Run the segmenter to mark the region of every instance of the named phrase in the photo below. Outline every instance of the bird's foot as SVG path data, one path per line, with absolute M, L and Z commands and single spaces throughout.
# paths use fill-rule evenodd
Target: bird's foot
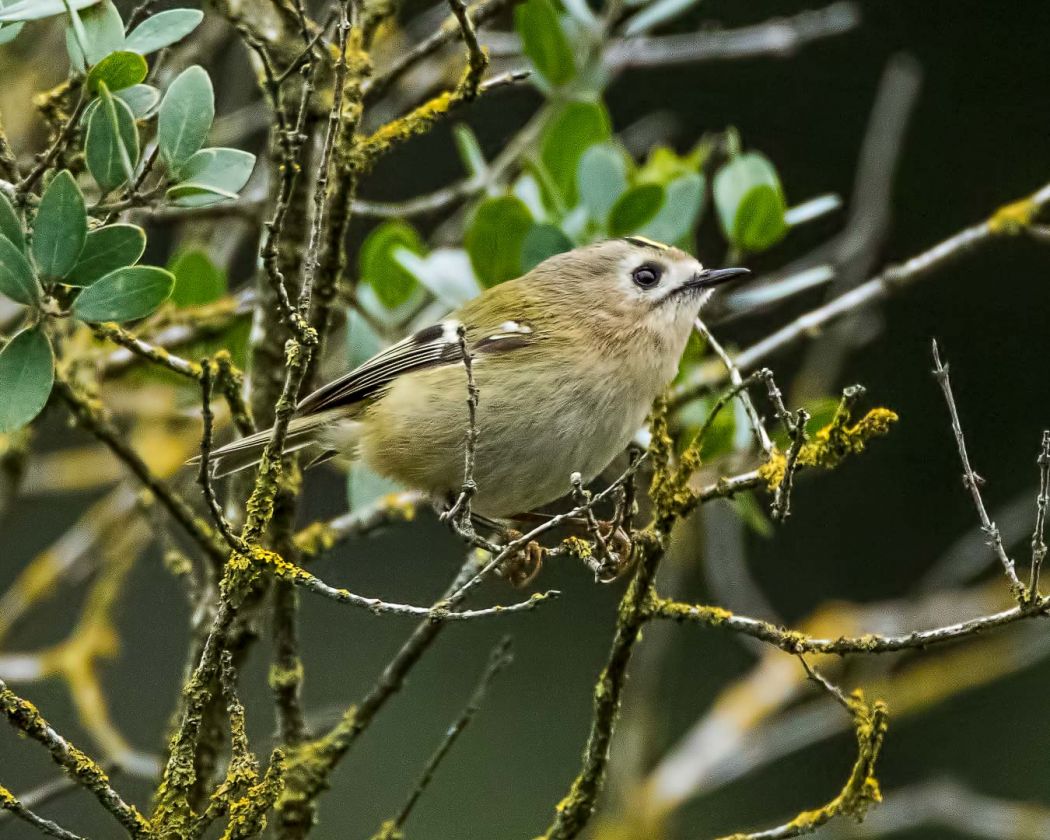
M 523 588 L 529 585 L 536 577 L 542 568 L 547 551 L 534 539 L 518 550 L 507 557 L 497 568 L 498 572 L 516 588 Z M 505 533 L 508 543 L 521 538 L 522 534 L 512 529 L 506 529 Z

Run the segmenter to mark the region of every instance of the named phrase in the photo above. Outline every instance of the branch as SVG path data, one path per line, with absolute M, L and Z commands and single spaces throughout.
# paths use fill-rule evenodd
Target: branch
M 17 696 L 0 679 L 0 711 L 14 728 L 46 747 L 55 763 L 73 778 L 80 786 L 91 792 L 103 807 L 115 817 L 133 838 L 151 838 L 150 824 L 135 807 L 126 803 L 112 787 L 106 774 L 98 764 L 56 732 L 32 704 Z
M 1038 215 L 1050 202 L 1050 183 L 1027 198 L 1002 207 L 986 220 L 965 229 L 901 264 L 891 266 L 856 288 L 803 315 L 735 356 L 733 361 L 741 371 L 749 371 L 775 353 L 817 332 L 826 325 L 847 314 L 885 300 L 897 292 L 910 286 L 960 257 L 996 239 L 1015 235 L 1028 229 Z M 696 397 L 725 378 L 723 372 L 707 367 L 675 389 L 674 406 Z
M 1010 584 L 1011 591 L 1020 603 L 1025 603 L 1028 599 L 1026 589 L 1017 576 L 1013 560 L 1006 553 L 998 527 L 990 520 L 979 487 L 983 482 L 971 467 L 950 381 L 948 367 L 942 364 L 937 341 L 932 340 L 932 352 L 934 364 L 934 374 L 943 392 L 948 409 L 963 469 L 964 484 L 970 492 L 980 520 L 982 530 L 988 538 L 988 543 L 999 560 Z
M 85 839 L 63 828 L 56 823 L 41 817 L 30 810 L 6 788 L 0 785 L 0 812 L 7 812 L 23 820 L 45 834 L 63 840 L 83 840 Z
M 1039 595 L 1039 583 L 1040 571 L 1047 552 L 1044 536 L 1047 507 L 1050 500 L 1050 429 L 1043 432 L 1040 454 L 1037 460 L 1040 478 L 1040 486 L 1037 498 L 1037 515 L 1031 543 L 1032 552 L 1030 581 L 1028 589 L 1028 599 L 1037 599 Z
M 372 840 L 394 840 L 401 836 L 401 829 L 421 796 L 425 791 L 438 767 L 479 710 L 491 683 L 498 674 L 514 660 L 510 650 L 510 637 L 504 637 L 491 652 L 488 664 L 461 714 L 449 727 L 444 738 L 428 761 L 415 787 L 398 813 L 393 819 L 384 822 L 379 832 L 374 836 Z
M 200 379 L 202 371 L 200 366 L 176 355 L 165 349 L 146 342 L 114 323 L 101 323 L 93 326 L 93 331 L 97 337 L 109 340 L 137 356 L 167 369 L 179 375 L 196 380 Z

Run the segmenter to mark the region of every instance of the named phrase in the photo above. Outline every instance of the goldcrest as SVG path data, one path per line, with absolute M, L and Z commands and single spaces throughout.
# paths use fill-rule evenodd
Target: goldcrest
M 688 252 L 633 236 L 600 242 L 551 257 L 521 277 L 488 289 L 440 322 L 411 335 L 301 400 L 290 426 L 284 451 L 306 450 L 317 461 L 336 455 L 362 460 L 372 471 L 431 495 L 441 505 L 456 497 L 463 482 L 468 427 L 467 378 L 459 334 L 462 325 L 478 392 L 474 511 L 494 520 L 532 511 L 564 495 L 575 471 L 587 482 L 603 471 L 640 428 L 654 400 L 675 375 L 696 316 L 716 285 L 749 272 L 745 268 L 706 269 Z M 269 429 L 231 443 L 213 453 L 217 476 L 257 464 L 271 433 Z

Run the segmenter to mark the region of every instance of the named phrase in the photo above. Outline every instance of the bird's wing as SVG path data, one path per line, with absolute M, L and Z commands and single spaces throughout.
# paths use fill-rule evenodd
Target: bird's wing
M 353 405 L 373 395 L 401 375 L 417 370 L 435 366 L 463 362 L 459 339 L 460 321 L 449 319 L 418 331 L 377 354 L 350 372 L 323 386 L 303 399 L 297 407 L 297 413 L 301 416 Z M 531 341 L 532 329 L 521 322 L 508 321 L 476 340 L 471 347 L 472 353 L 496 353 L 524 346 Z

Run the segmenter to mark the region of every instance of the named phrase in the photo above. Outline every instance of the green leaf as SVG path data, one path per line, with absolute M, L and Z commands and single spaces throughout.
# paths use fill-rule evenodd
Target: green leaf
M 138 25 L 127 37 L 124 48 L 145 55 L 175 43 L 183 38 L 195 29 L 203 19 L 203 11 L 191 9 L 171 9 L 151 16 Z
M 155 87 L 145 84 L 137 84 L 112 93 L 117 98 L 129 106 L 136 119 L 141 119 L 151 115 L 159 102 L 161 97 L 160 91 Z
M 41 328 L 37 326 L 20 332 L 0 351 L 0 394 L 4 395 L 0 403 L 0 433 L 8 433 L 23 427 L 38 415 L 46 403 L 51 391 L 54 379 L 54 360 L 50 342 Z
M 409 224 L 399 221 L 388 221 L 372 230 L 362 245 L 359 255 L 359 273 L 361 278 L 370 284 L 382 304 L 389 309 L 394 309 L 407 301 L 418 284 L 415 277 L 396 260 L 395 253 L 400 249 L 405 249 L 415 254 L 423 254 L 426 248 L 418 233 Z
M 5 236 L 0 235 L 0 292 L 18 303 L 31 305 L 39 298 L 40 290 L 29 262 L 18 247 Z
M 116 269 L 135 264 L 141 257 L 146 247 L 146 235 L 142 228 L 134 225 L 121 223 L 106 226 L 89 232 L 77 263 L 65 281 L 70 286 L 90 286 L 105 275 Z
M 14 40 L 20 32 L 24 26 L 24 22 L 20 22 L 7 25 L 0 25 L 0 45 L 6 44 Z
M 529 230 L 525 237 L 522 248 L 521 273 L 526 273 L 540 263 L 550 257 L 573 249 L 573 243 L 565 233 L 557 225 L 545 223 L 543 224 L 534 224 Z
M 520 275 L 524 240 L 533 225 L 533 220 L 526 205 L 514 195 L 486 199 L 476 210 L 465 238 L 465 245 L 475 272 L 483 286 L 490 287 Z
M 138 53 L 127 51 L 111 52 L 90 70 L 87 80 L 88 89 L 94 93 L 98 93 L 102 83 L 112 91 L 122 90 L 143 82 L 148 72 L 148 66 L 144 58 Z
M 570 102 L 556 115 L 543 133 L 540 155 L 543 166 L 560 195 L 561 200 L 569 207 L 576 204 L 576 175 L 580 160 L 588 148 L 609 138 L 611 134 L 611 122 L 602 102 Z
M 657 241 L 671 244 L 679 242 L 693 231 L 699 220 L 703 202 L 705 183 L 703 177 L 695 173 L 689 173 L 674 180 L 666 187 L 664 203 L 654 217 L 639 230 L 642 234 Z
M 151 313 L 171 295 L 175 282 L 174 276 L 166 270 L 150 266 L 132 266 L 117 269 L 105 275 L 83 291 L 73 303 L 72 311 L 77 318 L 90 322 L 115 321 L 119 322 L 143 318 Z
M 18 216 L 6 195 L 0 191 L 0 236 L 5 236 L 21 250 L 24 246 L 24 233 Z
M 160 105 L 158 121 L 158 140 L 161 157 L 171 171 L 178 173 L 182 165 L 203 146 L 214 118 L 214 95 L 211 81 L 206 71 L 197 64 L 182 72 L 170 85 Z
M 521 40 L 523 51 L 539 74 L 552 85 L 559 86 L 572 79 L 576 70 L 572 46 L 561 26 L 558 13 L 551 0 L 528 0 L 514 9 L 515 25 Z
M 88 169 L 104 193 L 108 192 L 134 179 L 134 170 L 139 158 L 139 137 L 133 113 L 126 103 L 111 96 L 104 83 L 100 91 L 99 106 L 92 114 L 89 121 L 85 144 L 85 156 Z
M 488 165 L 476 136 L 470 126 L 458 122 L 453 128 L 453 138 L 461 160 L 467 173 L 473 177 L 483 177 L 488 170 Z
M 66 13 L 68 7 L 75 11 L 95 5 L 100 0 L 21 0 L 0 9 L 0 22 L 21 21 L 35 20 Z
M 610 236 L 616 237 L 638 232 L 657 215 L 665 199 L 664 188 L 655 184 L 644 184 L 632 188 L 621 196 L 609 212 L 608 229 Z
M 756 152 L 736 156 L 716 173 L 713 188 L 715 205 L 723 232 L 727 239 L 740 249 L 753 252 L 765 250 L 783 238 L 788 228 L 784 218 L 786 202 L 776 170 L 768 159 Z
M 640 167 L 636 175 L 636 183 L 658 183 L 665 186 L 682 175 L 698 173 L 714 147 L 713 141 L 704 138 L 689 152 L 682 156 L 667 146 L 656 146 L 651 149 L 644 164 Z
M 627 189 L 627 164 L 622 152 L 610 144 L 598 144 L 587 149 L 580 160 L 577 171 L 577 190 L 581 201 L 593 221 L 604 225 L 610 211 L 617 200 Z
M 255 155 L 237 149 L 227 148 L 209 148 L 198 151 L 185 162 L 179 171 L 181 182 L 168 190 L 168 196 L 180 206 L 203 206 L 236 197 L 249 179 L 255 164 Z
M 197 249 L 190 249 L 181 252 L 170 261 L 167 269 L 175 276 L 175 286 L 171 296 L 172 302 L 177 306 L 195 306 L 211 303 L 221 298 L 227 292 L 227 278 L 225 272 L 214 264 L 204 251 Z
M 81 50 L 81 41 L 86 52 L 86 65 L 94 65 L 110 54 L 122 48 L 124 43 L 124 25 L 119 12 L 111 0 L 106 0 L 87 9 L 80 15 L 79 40 L 74 32 L 74 23 L 67 25 L 65 34 L 67 48 L 73 68 L 82 73 L 85 69 L 85 57 Z
M 34 223 L 32 247 L 33 256 L 40 274 L 50 280 L 62 278 L 73 268 L 83 247 L 87 232 L 87 217 L 83 195 L 69 171 L 64 169 L 54 177 L 42 196 Z

